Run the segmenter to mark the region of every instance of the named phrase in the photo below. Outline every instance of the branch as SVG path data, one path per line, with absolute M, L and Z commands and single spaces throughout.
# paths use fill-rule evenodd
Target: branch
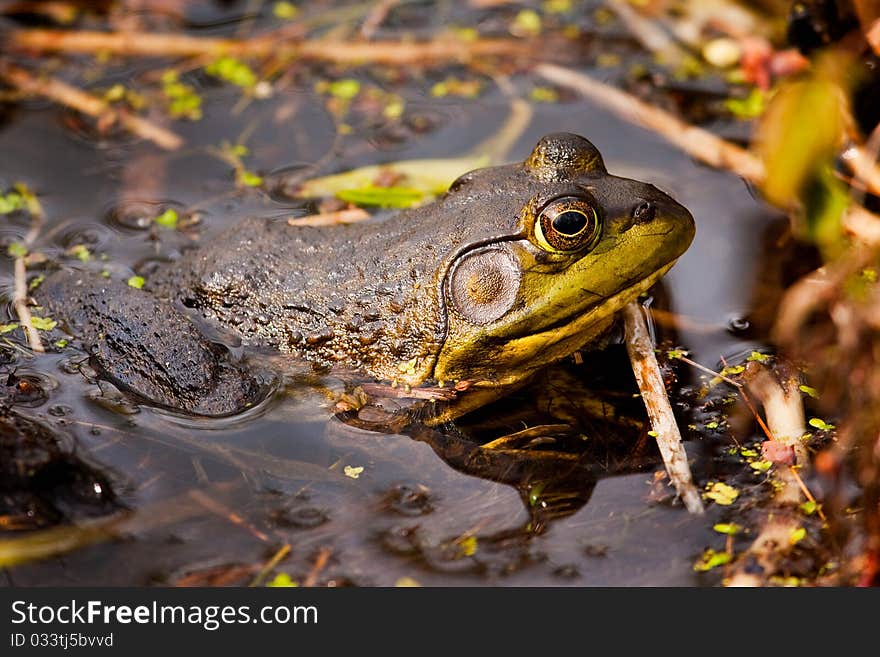
M 519 39 L 485 39 L 473 41 L 464 41 L 456 39 L 439 39 L 425 42 L 381 41 L 343 41 L 335 40 L 301 41 L 282 40 L 271 34 L 245 40 L 190 36 L 164 33 L 75 31 L 31 29 L 11 32 L 9 46 L 33 51 L 89 54 L 106 53 L 124 56 L 202 56 L 217 57 L 221 55 L 292 58 L 348 64 L 376 63 L 398 65 L 414 64 L 432 60 L 449 61 L 464 61 L 491 56 L 526 56 L 539 52 L 530 41 Z
M 689 124 L 666 111 L 656 108 L 621 90 L 570 69 L 552 64 L 540 64 L 534 68 L 538 74 L 554 83 L 570 88 L 588 97 L 597 104 L 611 111 L 634 124 L 654 131 L 691 156 L 711 166 L 728 170 L 760 186 L 766 174 L 763 162 L 753 153 L 728 142 L 706 130 Z
M 0 66 L 0 77 L 23 92 L 42 96 L 95 118 L 109 116 L 113 121 L 118 122 L 133 133 L 154 143 L 165 150 L 176 150 L 182 146 L 183 140 L 180 136 L 148 120 L 126 111 L 116 109 L 102 99 L 70 85 L 54 77 L 37 77 L 25 69 L 3 62 Z
M 634 301 L 623 308 L 627 349 L 633 368 L 667 472 L 689 513 L 702 514 L 704 510 L 701 498 L 694 484 L 679 430 L 668 399 L 654 351 L 654 347 L 640 306 Z

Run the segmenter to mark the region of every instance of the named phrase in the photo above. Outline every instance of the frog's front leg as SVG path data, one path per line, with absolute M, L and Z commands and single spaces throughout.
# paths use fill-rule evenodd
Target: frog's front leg
M 104 378 L 124 391 L 153 404 L 200 415 L 227 415 L 246 409 L 260 399 L 265 387 L 259 380 L 232 361 L 227 348 L 207 339 L 187 317 L 170 303 L 153 297 L 140 289 L 87 272 L 65 270 L 51 274 L 36 290 L 36 301 L 61 322 L 67 331 L 77 338 L 90 357 L 90 365 Z

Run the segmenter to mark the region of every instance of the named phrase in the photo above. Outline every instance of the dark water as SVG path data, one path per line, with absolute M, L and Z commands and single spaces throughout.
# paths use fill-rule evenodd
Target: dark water
M 514 486 L 455 470 L 423 440 L 353 428 L 329 417 L 325 395 L 293 384 L 242 417 L 211 421 L 186 420 L 146 407 L 107 403 L 113 392 L 88 381 L 68 364 L 84 358 L 70 350 L 34 358 L 20 354 L 8 371 L 40 373 L 51 380 L 49 398 L 19 412 L 43 420 L 72 439 L 77 455 L 107 474 L 120 505 L 136 512 L 123 537 L 5 571 L 7 582 L 17 584 L 141 584 L 174 582 L 194 572 L 243 566 L 245 584 L 284 543 L 292 549 L 277 569 L 303 582 L 318 560 L 330 555 L 314 583 L 388 585 L 408 576 L 425 585 L 692 585 L 717 583 L 717 576 L 696 576 L 691 566 L 706 546 L 723 547 L 722 537 L 712 531 L 714 511 L 704 518 L 692 518 L 681 507 L 648 500 L 656 459 L 640 470 L 599 478 L 588 500 L 535 530 L 535 511 Z M 121 225 L 118 216 L 154 215 L 166 207 L 200 211 L 199 242 L 249 215 L 306 215 L 314 208 L 254 190 L 235 191 L 230 166 L 209 152 L 223 141 L 247 135 L 248 165 L 266 175 L 336 171 L 364 164 L 411 158 L 457 156 L 493 132 L 509 111 L 508 101 L 496 90 L 474 99 L 435 99 L 426 95 L 426 82 L 417 77 L 393 89 L 407 98 L 407 111 L 423 117 L 429 129 L 410 131 L 394 142 L 380 128 L 361 126 L 337 143 L 333 120 L 308 80 L 229 112 L 241 94 L 225 85 L 205 84 L 203 120 L 172 124 L 187 144 L 171 155 L 126 135 L 99 140 L 70 113 L 37 100 L 8 108 L 0 126 L 0 183 L 23 182 L 38 193 L 48 219 L 37 248 L 51 255 L 80 242 L 105 261 L 112 276 L 125 279 L 157 257 L 174 257 L 190 238 L 173 231 L 151 232 Z M 755 199 L 740 179 L 698 165 L 653 134 L 631 126 L 580 98 L 557 104 L 535 103 L 533 119 L 510 151 L 509 160 L 522 159 L 543 133 L 565 130 L 585 135 L 599 147 L 611 172 L 652 182 L 691 209 L 698 226 L 695 242 L 665 280 L 671 309 L 687 318 L 674 337 L 698 361 L 714 369 L 722 357 L 733 360 L 756 347 L 744 319 L 754 312 L 763 248 L 779 218 Z M 190 18 L 207 26 L 203 33 L 223 32 L 224 21 L 238 16 L 228 7 L 201 10 Z M 146 65 L 135 63 L 111 66 L 110 83 L 144 74 Z M 21 238 L 27 223 L 3 218 L 2 238 Z M 706 448 L 694 439 L 687 444 L 701 477 Z M 11 288 L 11 260 L 3 259 L 4 287 Z M 364 468 L 357 480 L 343 474 L 344 466 Z

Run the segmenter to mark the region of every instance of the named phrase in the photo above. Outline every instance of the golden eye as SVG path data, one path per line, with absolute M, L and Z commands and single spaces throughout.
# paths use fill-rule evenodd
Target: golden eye
M 600 222 L 594 207 L 584 199 L 575 197 L 564 197 L 552 201 L 546 205 L 540 213 L 534 230 L 540 247 L 552 252 L 572 253 L 594 245 L 600 233 Z

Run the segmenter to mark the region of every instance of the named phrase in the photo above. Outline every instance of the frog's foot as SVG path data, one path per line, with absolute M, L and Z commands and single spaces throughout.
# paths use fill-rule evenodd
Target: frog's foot
M 80 340 L 83 348 L 90 356 L 90 365 L 104 378 L 124 391 L 152 404 L 194 414 L 216 416 L 233 414 L 252 406 L 264 396 L 265 384 L 233 362 L 226 348 L 207 339 L 186 316 L 172 306 L 124 283 L 81 271 L 59 271 L 49 276 L 36 290 L 37 301 L 71 333 Z

